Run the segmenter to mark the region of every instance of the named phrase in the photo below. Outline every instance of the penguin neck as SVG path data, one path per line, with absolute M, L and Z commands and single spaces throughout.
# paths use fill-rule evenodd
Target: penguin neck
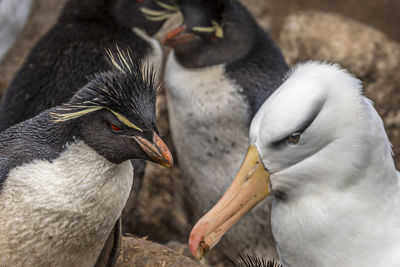
M 89 20 L 94 21 L 92 20 L 108 21 L 108 20 L 112 21 L 113 18 L 111 12 L 111 5 L 112 5 L 110 0 L 69 0 L 64 7 L 59 20 L 75 22 L 81 20 Z
M 53 108 L 43 112 L 31 120 L 25 121 L 26 125 L 23 129 L 23 135 L 27 136 L 39 144 L 48 145 L 52 147 L 56 148 L 56 150 L 61 152 L 62 148 L 68 143 L 75 141 L 76 139 L 80 139 L 80 129 L 79 125 L 80 121 L 79 119 L 75 119 L 61 122 L 57 122 L 52 119 L 51 114 L 57 111 Z
M 4 131 L 0 135 L 0 187 L 0 191 L 2 190 L 4 183 L 9 171 L 13 168 L 26 164 L 38 159 L 42 159 L 51 161 L 59 157 L 62 152 L 66 149 L 68 143 L 72 143 L 79 140 L 80 130 L 78 119 L 65 122 L 56 123 L 51 118 L 51 112 L 55 112 L 55 107 L 45 111 L 33 118 L 22 122 L 11 127 Z

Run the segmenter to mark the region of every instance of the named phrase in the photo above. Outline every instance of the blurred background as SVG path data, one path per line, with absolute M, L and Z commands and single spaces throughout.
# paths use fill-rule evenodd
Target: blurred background
M 264 28 L 269 32 L 280 47 L 289 65 L 311 59 L 338 63 L 356 75 L 363 83 L 365 93 L 374 103 L 383 120 L 393 146 L 397 168 L 400 168 L 400 32 L 398 24 L 400 16 L 400 1 L 394 0 L 242 0 Z M 162 243 L 166 243 L 178 253 L 184 252 L 186 239 L 191 226 L 187 221 L 184 202 L 180 194 L 183 189 L 181 173 L 178 166 L 168 170 L 148 163 L 143 182 L 143 186 L 133 208 L 133 199 L 129 200 L 125 213 L 124 231 Z M 0 94 L 3 94 L 13 76 L 34 44 L 53 24 L 66 0 L 32 0 L 32 9 L 25 25 L 8 52 L 0 61 Z M 161 91 L 158 102 L 158 110 L 159 124 L 163 137 L 167 139 L 167 144 L 173 147 L 169 137 L 168 118 L 165 101 L 165 95 Z M 126 262 L 120 261 L 120 266 L 130 266 L 125 264 L 135 262 L 137 266 L 141 266 L 138 262 L 147 253 L 152 255 L 160 250 L 159 247 L 140 250 L 141 243 L 133 243 L 126 246 L 136 246 L 140 253 L 128 255 Z M 218 261 L 218 256 L 210 255 L 211 266 L 224 265 Z M 4 22 L 10 14 L 0 14 L 0 34 Z M 158 266 L 156 260 L 144 266 Z M 164 263 L 170 258 L 163 258 Z M 15 32 L 20 31 L 16 27 Z M 0 45 L 4 44 L 0 39 Z

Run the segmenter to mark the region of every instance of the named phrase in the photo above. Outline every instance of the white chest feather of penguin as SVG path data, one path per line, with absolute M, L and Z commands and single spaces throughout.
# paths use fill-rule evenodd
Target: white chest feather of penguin
M 214 190 L 203 188 L 207 185 L 206 181 L 211 182 L 223 191 L 229 184 L 232 177 L 239 167 L 242 156 L 236 151 L 245 152 L 248 144 L 248 127 L 250 119 L 247 103 L 243 96 L 239 92 L 239 88 L 226 77 L 223 65 L 194 70 L 186 69 L 179 64 L 171 53 L 166 68 L 166 80 L 168 88 L 168 95 L 171 129 L 178 155 L 180 165 L 194 182 L 205 183 L 195 187 L 199 190 L 205 189 L 197 194 L 216 195 L 208 190 Z M 202 208 L 202 212 L 206 211 L 208 205 L 207 201 L 214 201 L 218 199 L 209 199 L 202 196 L 197 202 L 206 202 Z M 217 179 L 223 177 L 227 179 Z
M 179 165 L 184 173 L 186 190 L 188 190 L 191 198 L 190 205 L 197 218 L 207 212 L 221 197 L 232 181 L 235 174 L 239 168 L 244 154 L 248 147 L 249 141 L 249 124 L 251 119 L 250 108 L 244 96 L 240 92 L 241 88 L 226 76 L 224 64 L 200 69 L 186 69 L 177 62 L 172 52 L 167 61 L 165 77 L 167 84 L 168 106 L 171 131 L 178 157 Z M 266 201 L 251 212 L 230 231 L 220 244 L 223 248 L 224 252 L 235 258 L 238 249 L 248 249 L 252 254 L 276 256 L 269 225 L 265 220 L 268 215 L 269 203 Z
M 43 160 L 39 160 L 17 167 L 10 172 L 0 195 L 0 263 L 12 266 L 93 266 L 109 233 L 120 215 L 129 195 L 133 177 L 133 169 L 129 160 L 118 165 L 106 160 L 83 142 L 79 141 L 68 146 L 66 150 L 56 159 L 51 162 Z

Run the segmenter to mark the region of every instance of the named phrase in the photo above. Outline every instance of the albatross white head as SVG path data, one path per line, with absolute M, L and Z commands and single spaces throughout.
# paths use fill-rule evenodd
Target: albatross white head
M 362 88 L 359 80 L 337 66 L 316 62 L 308 62 L 296 66 L 288 75 L 286 80 L 276 92 L 267 99 L 252 121 L 250 132 L 251 144 L 235 180 L 221 199 L 193 228 L 189 242 L 190 249 L 195 257 L 201 257 L 222 238 L 223 234 L 260 201 L 271 194 L 273 198 L 271 217 L 272 229 L 282 263 L 287 266 L 368 266 L 378 263 L 388 266 L 400 266 L 400 257 L 398 253 L 400 246 L 400 231 L 399 192 L 399 175 L 394 166 L 391 148 L 381 120 L 369 100 L 362 95 Z

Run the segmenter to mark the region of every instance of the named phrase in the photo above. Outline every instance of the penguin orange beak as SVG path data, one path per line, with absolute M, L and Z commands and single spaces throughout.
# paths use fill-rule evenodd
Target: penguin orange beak
M 150 142 L 142 137 L 138 136 L 134 137 L 134 138 L 139 145 L 146 154 L 156 163 L 161 165 L 165 167 L 172 167 L 173 165 L 173 159 L 172 155 L 170 151 L 166 145 L 159 136 L 155 133 L 154 132 L 153 139 L 153 143 Z
M 192 254 L 196 259 L 201 259 L 207 251 L 217 244 L 224 234 L 249 211 L 256 205 L 270 194 L 269 178 L 270 174 L 265 170 L 256 147 L 257 146 L 251 145 L 237 174 L 233 182 L 224 195 L 210 211 L 200 219 L 192 229 L 189 239 L 189 247 Z
M 179 27 L 174 29 L 167 33 L 162 41 L 162 44 L 173 48 L 187 43 L 195 39 L 196 35 L 192 33 L 188 33 L 183 31 L 187 28 L 185 27 L 187 26 L 183 25 Z

